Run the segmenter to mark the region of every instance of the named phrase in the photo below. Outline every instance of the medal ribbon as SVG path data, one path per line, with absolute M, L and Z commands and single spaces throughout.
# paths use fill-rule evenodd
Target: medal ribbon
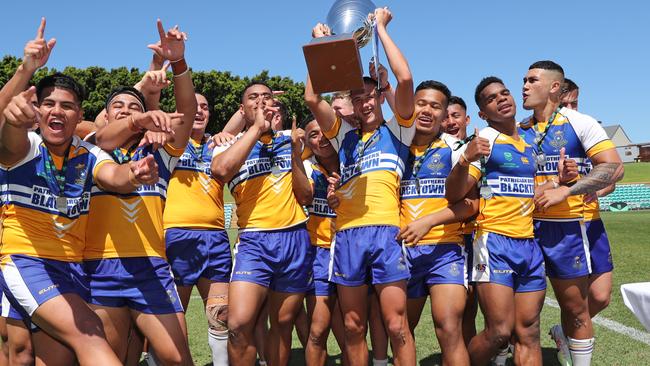
M 67 148 L 64 155 L 63 160 L 61 171 L 57 169 L 50 152 L 48 151 L 47 157 L 44 161 L 44 167 L 46 177 L 44 177 L 48 182 L 52 182 L 52 177 L 54 177 L 56 184 L 51 186 L 55 186 L 58 188 L 58 192 L 55 192 L 55 195 L 61 197 L 65 197 L 66 174 L 67 170 L 68 158 L 72 145 L 72 141 Z

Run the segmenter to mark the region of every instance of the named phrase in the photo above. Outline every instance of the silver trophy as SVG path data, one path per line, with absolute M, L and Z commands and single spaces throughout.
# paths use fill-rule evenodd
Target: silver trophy
M 363 89 L 363 69 L 359 52 L 359 48 L 363 47 L 373 40 L 373 50 L 375 66 L 377 71 L 377 38 L 375 32 L 374 21 L 369 20 L 368 15 L 373 13 L 376 8 L 375 4 L 369 0 L 337 0 L 331 7 L 326 19 L 327 24 L 332 32 L 331 36 L 315 38 L 307 45 L 303 46 L 303 50 L 313 88 L 316 93 Z

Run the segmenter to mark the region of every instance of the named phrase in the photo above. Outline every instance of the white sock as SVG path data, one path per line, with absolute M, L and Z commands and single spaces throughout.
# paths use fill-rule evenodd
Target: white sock
M 388 359 L 380 360 L 379 360 L 373 358 L 372 363 L 373 361 L 373 366 L 387 366 L 388 364 Z
M 592 354 L 595 342 L 595 338 L 585 339 L 575 339 L 568 337 L 568 343 L 569 349 L 573 363 L 573 366 L 589 366 L 591 363 Z
M 208 330 L 208 342 L 212 352 L 212 360 L 214 366 L 229 366 L 228 359 L 227 344 L 228 338 L 227 334 L 214 334 Z

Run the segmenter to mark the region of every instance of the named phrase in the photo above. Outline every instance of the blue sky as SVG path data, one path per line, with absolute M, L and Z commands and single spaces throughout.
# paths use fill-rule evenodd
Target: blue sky
M 446 83 L 454 93 L 466 99 L 475 126 L 482 127 L 473 99 L 473 90 L 482 77 L 492 75 L 501 77 L 513 92 L 520 107 L 522 78 L 531 62 L 551 58 L 563 66 L 567 75 L 580 85 L 580 110 L 607 124 L 621 124 L 633 142 L 650 142 L 650 118 L 640 110 L 650 103 L 650 77 L 647 69 L 650 56 L 650 3 L 643 1 L 566 1 L 548 0 L 537 2 L 516 0 L 480 1 L 386 0 L 375 4 L 390 7 L 394 14 L 389 31 L 408 59 L 416 81 L 435 79 Z M 255 75 L 265 68 L 273 75 L 289 76 L 295 80 L 304 80 L 306 72 L 301 46 L 309 41 L 311 28 L 317 21 L 324 21 L 333 0 L 244 1 L 128 1 L 96 2 L 71 0 L 59 1 L 4 2 L 0 30 L 5 36 L 0 43 L 0 55 L 10 54 L 20 56 L 25 42 L 34 37 L 41 15 L 48 18 L 46 37 L 56 37 L 58 42 L 48 65 L 60 69 L 66 66 L 85 67 L 95 65 L 110 68 L 120 66 L 147 68 L 151 53 L 145 46 L 157 39 L 155 20 L 160 16 L 166 28 L 178 24 L 188 33 L 187 62 L 196 70 L 227 70 L 240 75 Z M 517 117 L 521 119 L 529 114 L 520 108 Z M 369 60 L 369 45 L 362 53 L 365 60 Z

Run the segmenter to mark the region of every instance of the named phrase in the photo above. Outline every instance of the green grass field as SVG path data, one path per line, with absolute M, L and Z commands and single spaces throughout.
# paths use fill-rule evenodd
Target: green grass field
M 612 253 L 615 264 L 613 293 L 611 304 L 600 316 L 633 328 L 644 331 L 643 327 L 623 303 L 619 286 L 624 283 L 649 281 L 645 271 L 650 263 L 648 253 L 650 246 L 650 230 L 647 225 L 650 221 L 650 210 L 641 212 L 603 213 L 603 219 L 606 225 L 612 246 Z M 601 326 L 595 325 L 597 342 L 592 365 L 640 365 L 650 358 L 650 346 Z M 210 353 L 207 344 L 207 327 L 201 301 L 195 296 L 190 304 L 187 315 L 190 345 L 195 363 L 199 365 L 210 365 Z M 440 349 L 435 338 L 432 321 L 427 306 L 416 332 L 416 342 L 419 365 L 441 365 Z M 546 334 L 551 326 L 559 322 L 559 309 L 545 305 L 542 314 L 542 346 L 545 365 L 556 365 L 554 344 Z M 304 365 L 304 354 L 297 337 L 294 336 L 291 365 Z M 329 341 L 330 365 L 340 364 L 340 351 L 331 335 Z M 480 313 L 477 319 L 477 329 L 482 329 L 482 319 Z M 553 298 L 553 292 L 549 285 L 546 297 Z
M 644 162 L 642 163 L 628 163 L 624 164 L 625 170 L 625 175 L 623 179 L 620 183 L 650 183 L 650 162 Z

